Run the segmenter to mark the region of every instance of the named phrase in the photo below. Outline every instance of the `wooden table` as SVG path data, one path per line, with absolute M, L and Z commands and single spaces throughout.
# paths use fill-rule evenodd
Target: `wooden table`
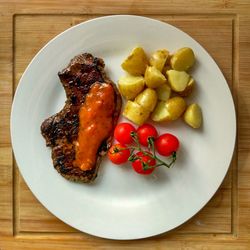
M 249 126 L 250 114 L 250 2 L 245 0 L 197 1 L 183 1 L 145 0 L 141 1 L 129 0 L 124 1 L 100 0 L 47 1 L 43 0 L 37 1 L 12 0 L 6 1 L 0 0 L 0 155 L 0 249 L 89 249 L 250 249 L 250 130 Z M 43 45 L 53 37 L 64 30 L 78 23 L 95 17 L 110 14 L 133 14 L 147 16 L 168 22 L 182 29 L 193 37 L 204 46 L 217 62 L 227 80 L 233 95 L 237 111 L 238 133 L 238 138 L 232 163 L 226 177 L 217 193 L 200 212 L 186 223 L 173 231 L 156 237 L 134 241 L 116 241 L 101 239 L 79 232 L 60 221 L 48 212 L 34 197 L 24 182 L 15 163 L 10 142 L 9 124 L 10 110 L 14 92 L 21 75 L 31 59 Z

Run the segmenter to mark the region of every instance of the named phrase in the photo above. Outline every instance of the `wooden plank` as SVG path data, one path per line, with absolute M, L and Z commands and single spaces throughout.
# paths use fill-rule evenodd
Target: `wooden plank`
M 0 25 L 0 118 L 0 171 L 1 175 L 0 180 L 0 235 L 12 235 L 13 230 L 12 225 L 12 152 L 10 144 L 10 128 L 9 123 L 10 111 L 12 99 L 12 86 L 11 82 L 12 78 L 12 26 L 11 17 L 7 15 L 1 15 L 1 24 L 3 23 L 6 25 Z
M 140 249 L 150 250 L 154 249 L 161 250 L 198 250 L 202 249 L 209 250 L 219 250 L 223 249 L 228 250 L 249 250 L 250 246 L 249 242 L 244 241 L 238 242 L 233 240 L 221 241 L 222 240 L 215 241 L 209 240 L 211 241 L 206 241 L 198 239 L 193 238 L 188 241 L 184 240 L 180 241 L 167 239 L 163 240 L 159 238 L 151 238 L 142 240 L 132 241 L 115 241 L 96 238 L 91 237 L 85 240 L 78 239 L 78 240 L 67 239 L 61 238 L 61 240 L 55 239 L 51 239 L 43 238 L 45 239 L 35 240 L 32 237 L 24 239 L 22 238 L 16 238 L 14 242 L 8 238 L 3 238 L 2 243 L 0 240 L 0 245 L 3 249 L 12 250 L 12 249 L 19 250 L 45 250 L 68 250 L 77 249 L 100 250 L 107 250 L 111 249 L 122 250 L 142 250 Z M 204 238 L 207 240 L 205 236 Z
M 240 229 L 239 227 L 240 233 L 239 235 L 240 239 L 250 240 L 250 211 L 249 207 L 250 201 L 250 194 L 249 189 L 239 189 L 239 223 Z
M 239 170 L 238 179 L 238 186 L 239 190 L 250 190 L 250 150 L 243 150 L 239 151 L 239 161 L 238 172 Z
M 239 162 L 238 189 L 238 197 L 239 207 L 238 211 L 239 215 L 239 235 L 241 239 L 250 239 L 250 186 L 249 182 L 250 172 L 250 129 L 249 125 L 250 117 L 250 89 L 249 85 L 250 73 L 249 69 L 250 61 L 250 36 L 249 32 L 247 32 L 250 28 L 250 19 L 249 15 L 245 16 L 239 15 L 239 44 L 240 48 L 239 53 L 239 85 L 238 89 L 239 93 L 238 99 L 239 121 L 239 127 L 238 131 L 239 137 Z
M 5 15 L 1 17 L 1 23 L 7 23 L 4 25 L 0 25 L 0 59 L 1 57 L 0 64 L 0 113 L 1 117 L 0 124 L 0 145 L 10 145 L 10 130 L 9 123 L 10 111 L 12 99 L 12 86 L 11 82 L 12 78 L 12 19 L 8 16 Z
M 0 182 L 0 223 L 0 236 L 3 235 L 11 235 L 13 231 L 12 230 L 12 176 L 12 170 L 11 172 L 12 166 L 11 164 L 12 160 L 12 152 L 11 147 L 0 147 L 0 171 L 1 175 Z
M 61 1 L 57 0 L 52 1 L 48 0 L 41 0 L 37 1 L 37 4 L 32 4 L 32 1 L 22 0 L 2 0 L 1 3 L 2 7 L 7 11 L 11 13 L 57 13 L 61 14 L 68 13 L 73 14 L 71 13 L 108 14 L 136 14 L 140 15 L 153 14 L 170 14 L 181 13 L 190 14 L 194 13 L 205 14 L 209 13 L 214 14 L 242 13 L 249 13 L 250 3 L 246 0 L 209 0 L 205 2 L 194 0 L 188 1 L 188 3 L 181 1 L 169 1 L 155 0 L 152 4 L 152 0 L 143 0 L 139 1 L 129 0 L 124 1 L 102 0 L 81 1 L 77 0 L 73 0 L 69 1 L 65 0 Z
M 250 37 L 249 32 L 245 32 L 250 29 L 250 20 L 249 16 L 239 16 L 240 23 L 239 28 L 239 47 L 240 45 L 239 57 L 240 61 L 239 62 L 239 89 L 238 87 L 239 94 L 238 101 L 239 119 L 240 123 L 239 124 L 239 150 L 250 149 L 250 132 L 249 128 L 250 114 L 250 96 L 249 79 L 250 75 L 249 71 L 250 55 Z

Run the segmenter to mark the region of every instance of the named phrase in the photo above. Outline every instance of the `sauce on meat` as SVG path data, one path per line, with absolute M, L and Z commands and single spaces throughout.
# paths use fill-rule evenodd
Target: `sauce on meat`
M 92 85 L 92 87 L 87 95 L 84 103 L 81 107 L 79 113 L 79 129 L 77 142 L 75 144 L 76 150 L 76 154 L 75 159 L 73 163 L 74 167 L 78 167 L 82 170 L 91 170 L 95 165 L 99 147 L 103 141 L 109 137 L 113 128 L 113 115 L 115 107 L 115 95 L 114 90 L 111 84 L 100 84 L 96 83 Z

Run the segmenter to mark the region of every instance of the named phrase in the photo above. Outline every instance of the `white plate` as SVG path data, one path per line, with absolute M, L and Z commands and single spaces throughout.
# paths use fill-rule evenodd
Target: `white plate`
M 112 239 L 136 239 L 156 235 L 172 229 L 185 222 L 195 214 L 206 204 L 216 191 L 221 183 L 228 169 L 234 149 L 236 130 L 235 110 L 231 94 L 227 84 L 221 72 L 216 64 L 206 51 L 192 38 L 180 30 L 168 24 L 144 17 L 126 16 L 109 16 L 95 19 L 80 24 L 65 31 L 49 42 L 34 58 L 27 68 L 21 79 L 16 92 L 12 108 L 11 119 L 11 131 L 12 143 L 16 159 L 21 172 L 27 184 L 34 194 L 47 209 L 60 219 L 71 226 L 89 234 Z M 196 54 L 197 62 L 192 74 L 196 80 L 198 87 L 194 95 L 194 100 L 201 104 L 205 120 L 202 129 L 194 130 L 185 125 L 182 121 L 175 122 L 167 126 L 157 126 L 160 132 L 171 132 L 178 136 L 181 142 L 181 146 L 175 166 L 171 169 L 162 168 L 157 170 L 155 174 L 147 177 L 135 174 L 129 166 L 114 166 L 108 160 L 104 160 L 95 183 L 90 185 L 73 183 L 62 178 L 53 167 L 50 155 L 51 150 L 46 148 L 44 139 L 40 133 L 40 125 L 44 119 L 57 112 L 62 108 L 65 100 L 65 95 L 56 73 L 66 67 L 72 57 L 83 52 L 89 52 L 105 60 L 107 73 L 115 82 L 123 73 L 120 67 L 120 63 L 136 45 L 142 46 L 149 53 L 157 49 L 166 47 L 172 52 L 181 47 L 187 46 L 192 48 Z

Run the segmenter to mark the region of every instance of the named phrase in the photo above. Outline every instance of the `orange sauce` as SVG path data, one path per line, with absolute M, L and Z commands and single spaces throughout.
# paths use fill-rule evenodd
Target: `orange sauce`
M 95 83 L 91 88 L 89 92 L 86 96 L 85 101 L 81 107 L 79 113 L 79 129 L 77 142 L 75 143 L 76 151 L 76 156 L 73 165 L 83 170 L 91 170 L 95 166 L 97 157 L 98 149 L 103 141 L 108 138 L 113 128 L 113 115 L 115 107 L 114 98 L 114 91 L 113 87 L 109 84 L 99 84 Z

